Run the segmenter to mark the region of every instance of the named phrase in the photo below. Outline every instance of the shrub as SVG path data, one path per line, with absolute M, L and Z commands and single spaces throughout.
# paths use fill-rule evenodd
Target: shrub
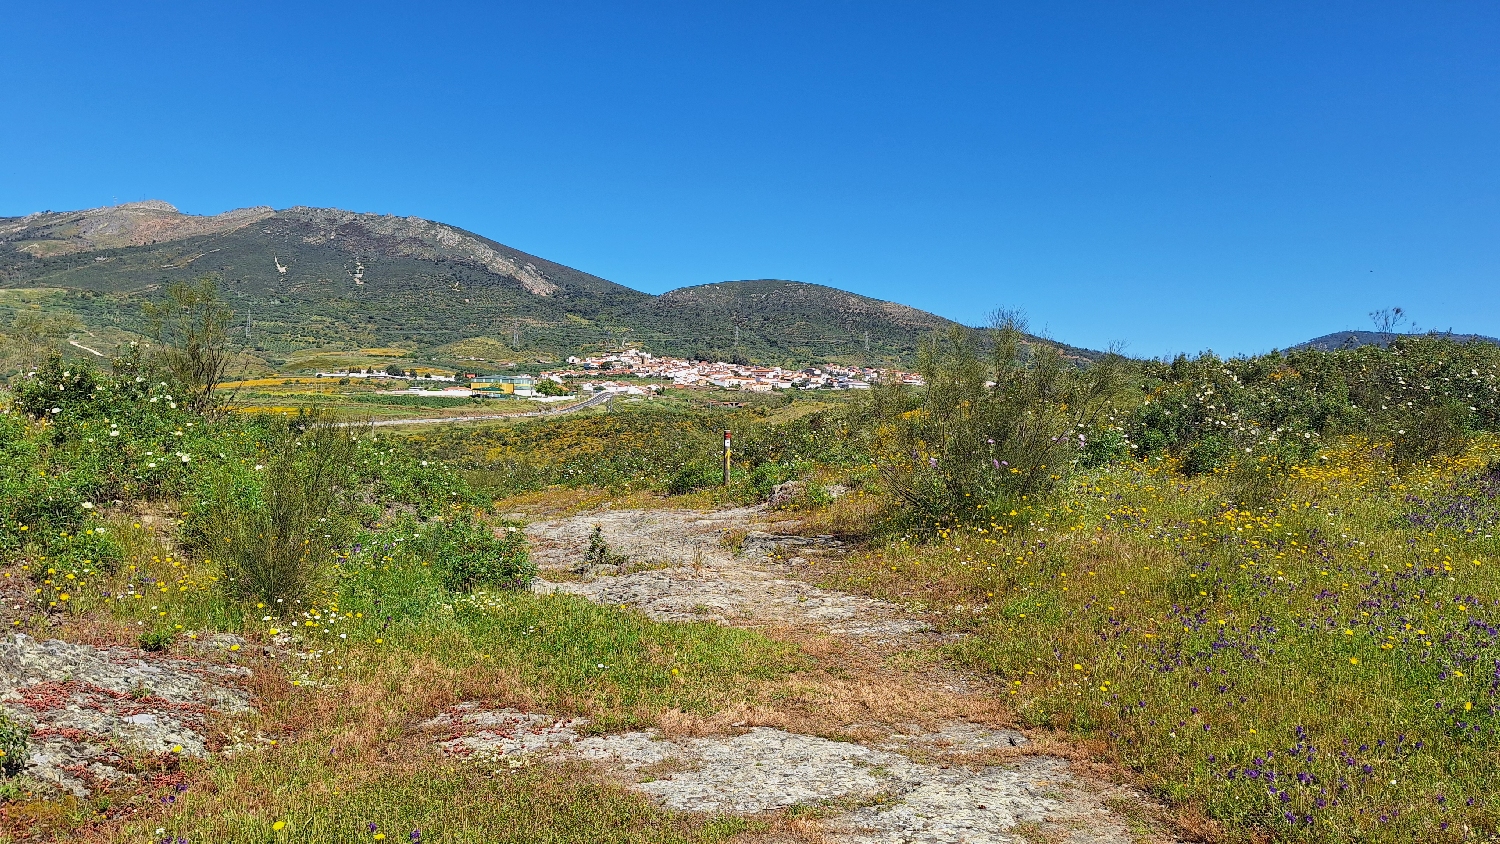
M 595 525 L 590 535 L 589 543 L 584 555 L 584 566 L 604 565 L 619 566 L 627 562 L 627 556 L 612 552 L 603 537 L 601 526 Z
M 526 585 L 535 576 L 536 570 L 530 559 L 525 536 L 516 525 L 506 522 L 496 529 L 466 512 L 428 525 L 425 533 L 427 553 L 440 574 L 444 587 L 454 592 L 467 592 L 479 587 L 514 588 Z
M 162 368 L 169 372 L 182 392 L 186 406 L 199 414 L 219 410 L 224 398 L 216 393 L 218 387 L 227 377 L 234 359 L 228 340 L 228 330 L 234 314 L 218 297 L 216 285 L 212 278 L 206 276 L 191 284 L 179 283 L 168 286 L 166 300 L 146 304 L 145 313 L 157 342 L 155 353 Z
M 174 640 L 175 634 L 173 630 L 162 628 L 158 628 L 143 633 L 139 638 L 138 643 L 141 649 L 150 652 L 160 652 L 166 650 Z
M 1373 345 L 1335 351 L 1301 350 L 1223 361 L 1209 353 L 1192 359 L 1182 355 L 1172 362 L 1143 362 L 1139 365 L 1148 393 L 1124 424 L 1129 441 L 1140 456 L 1167 452 L 1182 457 L 1184 471 L 1200 473 L 1227 466 L 1230 456 L 1276 454 L 1278 459 L 1307 460 L 1327 435 L 1362 433 L 1392 441 L 1391 457 L 1404 466 L 1441 454 L 1456 454 L 1473 431 L 1500 431 L 1500 346 L 1483 341 L 1459 342 L 1440 336 L 1400 338 L 1385 348 Z M 1299 455 L 1287 451 L 1294 444 Z
M 1123 429 L 1115 425 L 1097 425 L 1087 436 L 1084 444 L 1080 450 L 1079 464 L 1088 468 L 1095 468 L 1126 459 L 1132 456 L 1131 444 Z
M 364 480 L 372 486 L 374 497 L 384 501 L 408 505 L 421 516 L 430 517 L 443 513 L 452 503 L 469 503 L 472 493 L 462 477 L 441 465 L 432 465 L 434 461 L 422 460 L 393 445 L 393 438 L 373 439 L 365 451 L 363 464 L 360 468 Z
M 1386 423 L 1387 433 L 1392 443 L 1391 457 L 1396 464 L 1410 465 L 1441 455 L 1455 455 L 1461 453 L 1466 445 L 1470 433 L 1469 424 L 1472 415 L 1467 406 L 1455 400 L 1449 400 L 1418 409 L 1405 419 L 1394 419 Z
M 339 426 L 318 413 L 303 413 L 291 421 L 270 420 L 253 466 L 227 462 L 206 478 L 206 487 L 190 505 L 186 538 L 221 564 L 228 586 L 243 596 L 268 602 L 299 597 L 320 575 L 327 560 L 352 532 L 350 493 L 358 448 L 357 433 Z
M 981 523 L 1003 518 L 1029 498 L 1046 492 L 1065 476 L 1087 442 L 1087 432 L 1097 428 L 1122 382 L 1121 359 L 1112 356 L 1083 370 L 1070 365 L 1055 348 L 1024 344 L 1021 324 L 1012 319 L 1001 321 L 991 336 L 993 344 L 987 361 L 970 333 L 958 328 L 925 344 L 918 362 L 927 388 L 912 398 L 897 384 L 876 389 L 866 414 L 876 433 L 880 470 L 888 488 L 902 500 L 921 525 L 952 521 Z
M 698 461 L 682 467 L 673 474 L 665 485 L 666 491 L 675 495 L 684 494 L 721 485 L 723 478 L 721 465 L 712 464 L 705 461 Z
M 749 494 L 757 501 L 762 501 L 768 498 L 776 486 L 798 476 L 808 467 L 801 467 L 794 464 L 776 463 L 762 463 L 752 468 L 746 478 Z
M 73 417 L 90 412 L 98 386 L 98 376 L 92 366 L 84 362 L 72 361 L 64 362 L 60 355 L 53 353 L 39 369 L 22 380 L 18 386 L 14 403 L 16 409 L 33 418 L 58 421 L 65 415 Z
M 29 752 L 29 738 L 31 731 L 27 726 L 20 723 L 6 711 L 0 708 L 0 771 L 7 777 L 16 775 L 26 764 Z

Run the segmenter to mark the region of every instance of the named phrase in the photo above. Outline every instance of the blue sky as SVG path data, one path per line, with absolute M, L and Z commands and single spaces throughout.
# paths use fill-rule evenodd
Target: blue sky
M 1129 354 L 1262 352 L 1337 329 L 1369 326 L 1367 311 L 1400 304 L 1424 327 L 1500 335 L 1500 4 L 1484 3 L 800 3 L 29 3 L 8 8 L 0 40 L 0 216 L 160 197 L 193 214 L 251 205 L 315 205 L 434 218 L 649 292 L 731 278 L 786 278 L 830 284 L 975 323 L 997 305 L 1022 309 L 1052 337 L 1092 348 L 1123 341 Z

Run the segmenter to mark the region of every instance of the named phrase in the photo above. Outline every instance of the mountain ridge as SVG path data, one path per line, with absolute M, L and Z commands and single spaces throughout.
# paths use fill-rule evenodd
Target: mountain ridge
M 300 206 L 279 210 L 259 205 L 212 215 L 187 215 L 160 199 L 103 208 L 0 218 L 0 290 L 56 289 L 88 327 L 104 322 L 124 333 L 140 333 L 138 300 L 156 297 L 166 285 L 212 274 L 245 326 L 245 337 L 270 360 L 301 347 L 332 345 L 439 349 L 479 338 L 510 347 L 517 357 L 553 356 L 632 343 L 663 354 L 773 363 L 850 362 L 909 365 L 923 336 L 958 323 L 911 307 L 825 286 L 785 280 L 722 281 L 681 288 L 655 296 L 514 248 L 467 230 L 422 218 Z M 1093 353 L 1064 346 L 1084 358 Z

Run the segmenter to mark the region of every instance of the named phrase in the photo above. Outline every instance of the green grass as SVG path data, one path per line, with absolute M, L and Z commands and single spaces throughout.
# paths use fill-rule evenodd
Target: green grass
M 435 527 L 404 523 L 336 563 L 316 593 L 277 608 L 240 605 L 215 588 L 212 564 L 170 557 L 142 531 L 126 525 L 125 560 L 117 576 L 94 587 L 106 594 L 121 594 L 125 579 L 146 574 L 147 597 L 79 602 L 77 619 L 105 614 L 130 629 L 176 631 L 175 648 L 216 626 L 290 648 L 275 664 L 256 663 L 255 688 L 260 715 L 245 726 L 250 732 L 279 740 L 242 755 L 188 763 L 184 772 L 153 781 L 151 793 L 121 798 L 141 811 L 120 825 L 82 804 L 67 812 L 47 806 L 53 832 L 94 827 L 106 840 L 137 841 L 163 831 L 190 841 L 374 841 L 368 823 L 397 841 L 420 829 L 423 841 L 538 841 L 713 842 L 749 827 L 743 820 L 686 815 L 655 808 L 648 799 L 603 783 L 581 768 L 545 763 L 521 770 L 444 759 L 416 724 L 463 700 L 587 718 L 594 732 L 649 726 L 669 710 L 708 715 L 748 701 L 806 662 L 795 649 L 757 634 L 704 623 L 661 623 L 633 610 L 597 605 L 573 596 L 498 590 L 463 596 L 446 590 L 418 535 Z
M 316 742 L 299 742 L 235 759 L 216 768 L 184 794 L 165 793 L 175 799 L 168 810 L 127 825 L 113 840 L 134 841 L 176 837 L 192 842 L 294 842 L 411 841 L 473 844 L 561 842 L 627 842 L 643 844 L 695 844 L 721 841 L 753 825 L 737 818 L 692 816 L 655 807 L 648 799 L 595 779 L 586 768 L 567 766 L 493 771 L 482 765 L 415 758 L 392 760 L 373 766 L 363 757 L 344 759 Z
M 686 815 L 657 808 L 646 798 L 601 782 L 587 769 L 549 763 L 521 770 L 439 758 L 428 738 L 410 726 L 463 699 L 591 718 L 591 731 L 643 726 L 668 709 L 704 713 L 753 696 L 756 681 L 782 676 L 798 662 L 789 649 L 756 635 L 706 624 L 658 624 L 633 611 L 597 606 L 576 597 L 506 593 L 454 599 L 427 579 L 425 570 L 383 570 L 368 593 L 349 583 L 342 604 L 307 607 L 302 614 L 303 660 L 294 660 L 293 685 L 261 698 L 267 729 L 288 737 L 277 746 L 201 767 L 188 779 L 190 790 L 120 831 L 119 841 L 161 828 L 188 841 L 374 841 L 368 823 L 398 842 L 420 829 L 423 841 L 464 842 L 516 841 L 714 842 L 750 826 L 744 820 Z
M 434 395 L 433 396 L 362 394 L 348 396 L 349 400 L 358 403 L 397 407 L 423 407 L 440 408 L 484 406 L 485 398 L 476 398 Z
M 1410 514 L 1434 510 L 1500 450 L 1493 441 L 1481 442 L 1463 458 L 1397 473 L 1361 441 L 1349 441 L 1295 474 L 1284 497 L 1253 511 L 1227 504 L 1228 473 L 1188 480 L 1164 463 L 1118 465 L 1077 479 L 1068 491 L 1025 515 L 1031 527 L 941 531 L 931 545 L 898 544 L 845 570 L 836 583 L 924 605 L 950 630 L 969 634 L 949 650 L 953 659 L 1003 682 L 1023 723 L 1103 745 L 1159 797 L 1216 820 L 1230 839 L 1249 838 L 1259 829 L 1286 841 L 1460 841 L 1466 828 L 1492 835 L 1500 822 L 1492 775 L 1500 751 L 1500 614 L 1500 544 L 1482 528 L 1415 526 Z
M 598 606 L 576 597 L 505 594 L 472 598 L 471 608 L 461 607 L 457 618 L 469 647 L 522 677 L 533 695 L 551 708 L 592 714 L 599 730 L 646 724 L 652 715 L 673 708 L 707 715 L 753 688 L 756 681 L 779 678 L 802 663 L 792 648 L 754 633 L 707 623 L 663 623 L 651 621 L 638 611 Z M 462 652 L 450 656 L 423 636 L 407 644 L 416 652 L 464 660 Z
M 217 629 L 269 640 L 286 633 L 296 634 L 303 659 L 294 663 L 293 679 L 322 685 L 418 671 L 425 664 L 459 674 L 475 672 L 505 679 L 493 691 L 554 712 L 587 715 L 601 729 L 645 724 L 670 708 L 707 714 L 727 701 L 744 701 L 757 682 L 785 676 L 805 662 L 795 649 L 755 633 L 707 623 L 657 623 L 637 610 L 597 605 L 570 595 L 537 595 L 523 590 L 491 590 L 459 595 L 444 588 L 441 563 L 429 554 L 440 549 L 422 543 L 437 527 L 406 523 L 362 538 L 359 547 L 336 560 L 313 593 L 273 607 L 241 603 L 218 588 L 216 566 L 198 559 L 176 559 L 130 524 L 120 526 L 126 559 L 116 576 L 74 590 L 75 611 L 80 617 L 103 610 L 132 630 L 176 632 L 179 639 Z

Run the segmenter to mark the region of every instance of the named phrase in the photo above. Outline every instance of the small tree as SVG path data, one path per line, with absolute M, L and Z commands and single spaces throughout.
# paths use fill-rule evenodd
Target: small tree
M 544 396 L 562 396 L 569 395 L 571 392 L 567 385 L 556 382 L 549 378 L 542 378 L 537 381 L 534 389 L 537 394 Z
M 234 313 L 218 299 L 216 283 L 206 276 L 193 283 L 174 284 L 168 288 L 166 301 L 158 303 L 146 303 L 144 310 L 157 344 L 155 354 L 163 368 L 172 375 L 181 390 L 185 391 L 184 402 L 194 412 L 208 414 L 218 409 L 223 401 L 217 390 L 227 377 L 233 362 L 233 355 L 227 338 Z
M 1027 340 L 1019 317 L 1003 313 L 996 316 L 987 360 L 972 331 L 956 327 L 924 344 L 918 362 L 927 387 L 913 402 L 899 385 L 885 385 L 876 390 L 870 405 L 877 420 L 879 467 L 888 486 L 921 521 L 985 521 L 1005 517 L 1025 499 L 1045 492 L 1066 475 L 1123 382 L 1123 360 L 1112 354 L 1081 369 L 1064 359 L 1057 348 Z
M 1401 333 L 1404 326 L 1409 326 L 1406 333 L 1415 333 L 1417 327 L 1413 324 L 1409 324 L 1409 320 L 1403 308 L 1399 307 L 1393 307 L 1372 311 L 1369 315 L 1377 332 L 1384 334 Z

